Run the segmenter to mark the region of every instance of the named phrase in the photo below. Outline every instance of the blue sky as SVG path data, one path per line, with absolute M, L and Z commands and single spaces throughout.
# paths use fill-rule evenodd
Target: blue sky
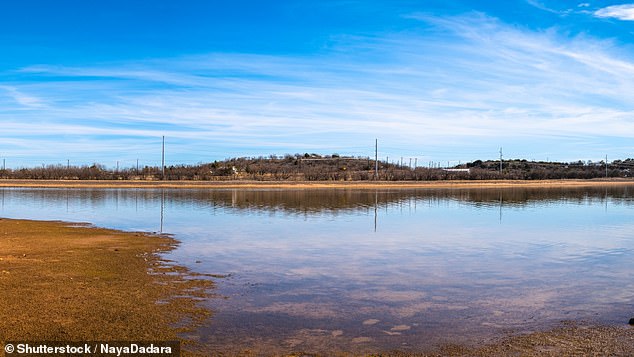
M 47 1 L 24 0 L 0 2 L 0 155 L 10 168 L 60 163 L 84 164 L 97 162 L 108 165 L 160 164 L 161 136 L 166 135 L 167 164 L 191 164 L 229 157 L 311 152 L 372 157 L 375 137 L 379 139 L 379 156 L 383 159 L 416 158 L 418 163 L 440 162 L 444 164 L 496 158 L 501 146 L 505 157 L 556 161 L 622 159 L 634 156 L 634 3 L 532 0 L 486 1 L 194 1 L 99 1 L 71 0 Z

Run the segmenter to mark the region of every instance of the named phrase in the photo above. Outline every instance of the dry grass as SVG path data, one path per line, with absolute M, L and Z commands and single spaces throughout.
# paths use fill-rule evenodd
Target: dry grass
M 209 312 L 196 304 L 195 297 L 204 297 L 211 283 L 203 279 L 193 279 L 186 270 L 161 260 L 157 253 L 172 250 L 176 242 L 172 238 L 86 227 L 73 227 L 61 222 L 43 222 L 0 219 L 0 329 L 0 342 L 10 340 L 52 341 L 87 340 L 177 340 L 179 334 L 194 328 L 208 316 Z M 192 347 L 190 341 L 184 341 L 183 348 Z

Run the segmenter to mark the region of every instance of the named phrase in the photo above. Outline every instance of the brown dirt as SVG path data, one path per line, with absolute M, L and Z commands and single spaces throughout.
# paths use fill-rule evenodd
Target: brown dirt
M 385 188 L 424 189 L 447 188 L 495 188 L 518 187 L 593 187 L 634 185 L 634 179 L 593 179 L 591 180 L 480 180 L 467 181 L 463 180 L 447 181 L 173 181 L 109 180 L 0 180 L 0 187 L 45 187 L 82 188 L 357 188 L 362 189 Z
M 158 254 L 175 248 L 176 241 L 170 237 L 121 232 L 84 226 L 70 226 L 66 223 L 0 219 L 0 343 L 11 340 L 50 341 L 71 341 L 92 340 L 126 341 L 135 340 L 156 341 L 179 340 L 179 334 L 190 331 L 207 318 L 210 312 L 197 305 L 196 298 L 207 296 L 212 283 L 162 259 Z M 196 350 L 194 342 L 181 339 L 184 350 Z

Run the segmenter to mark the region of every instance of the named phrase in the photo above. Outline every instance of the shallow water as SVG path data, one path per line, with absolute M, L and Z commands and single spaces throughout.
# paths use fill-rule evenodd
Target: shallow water
M 171 233 L 183 243 L 169 257 L 200 272 L 227 275 L 217 279 L 217 297 L 204 302 L 216 311 L 211 322 L 195 335 L 211 349 L 231 354 L 248 349 L 265 355 L 294 351 L 319 352 L 346 351 L 356 353 L 382 350 L 425 351 L 444 343 L 481 343 L 508 333 L 519 333 L 551 327 L 567 319 L 609 324 L 626 324 L 634 311 L 634 187 L 611 188 L 539 189 L 532 188 L 431 190 L 374 189 L 370 190 L 332 189 L 297 190 L 222 189 L 0 189 L 0 217 L 46 219 L 88 222 L 117 229 Z

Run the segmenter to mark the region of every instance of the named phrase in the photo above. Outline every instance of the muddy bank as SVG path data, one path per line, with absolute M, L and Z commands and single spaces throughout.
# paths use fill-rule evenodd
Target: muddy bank
M 9 340 L 29 340 L 33 341 L 56 340 L 122 340 L 178 340 L 180 335 L 195 328 L 209 316 L 209 312 L 198 305 L 195 299 L 205 297 L 211 286 L 209 280 L 194 276 L 184 268 L 173 265 L 159 257 L 159 253 L 173 250 L 177 242 L 173 238 L 152 236 L 140 233 L 127 233 L 85 226 L 71 226 L 67 223 L 0 219 L 0 324 L 0 343 Z M 197 350 L 194 342 L 181 339 L 184 350 Z

